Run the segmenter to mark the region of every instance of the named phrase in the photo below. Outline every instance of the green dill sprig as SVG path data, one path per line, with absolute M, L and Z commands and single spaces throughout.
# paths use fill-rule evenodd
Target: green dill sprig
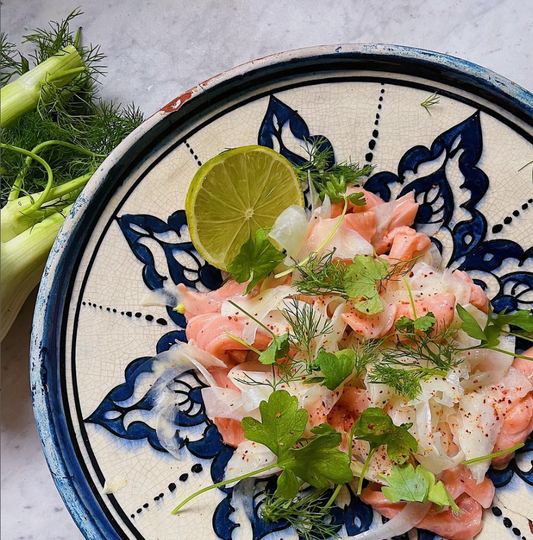
M 332 517 L 325 505 L 326 501 L 324 497 L 325 490 L 315 490 L 310 493 L 300 496 L 288 501 L 271 493 L 267 493 L 260 507 L 261 518 L 269 524 L 284 521 L 293 527 L 298 537 L 307 540 L 320 540 L 337 537 L 340 526 L 333 523 Z
M 50 81 L 43 83 L 37 110 L 28 112 L 2 130 L 2 142 L 12 147 L 22 148 L 32 152 L 44 142 L 59 142 L 42 147 L 42 157 L 53 171 L 53 185 L 59 186 L 75 179 L 90 177 L 105 157 L 132 131 L 143 121 L 143 116 L 139 109 L 132 105 L 125 107 L 115 103 L 105 103 L 96 97 L 95 77 L 104 73 L 104 56 L 98 47 L 83 46 L 81 42 L 81 29 L 71 30 L 72 21 L 83 13 L 77 8 L 60 23 L 50 23 L 50 28 L 38 29 L 24 37 L 24 41 L 33 45 L 36 49 L 28 56 L 36 64 L 45 61 L 70 46 L 74 46 L 82 58 L 83 67 L 78 75 L 65 85 L 56 86 Z M 29 194 L 43 190 L 49 183 L 48 173 L 34 160 L 28 160 L 26 156 L 13 152 L 4 152 L 2 156 L 2 199 L 11 194 L 12 199 L 20 194 Z M 23 74 L 30 69 L 29 60 L 16 50 L 3 33 L 2 38 L 2 86 L 14 76 Z M 73 190 L 67 204 L 71 203 L 79 191 Z
M 29 64 L 26 58 L 21 55 L 16 49 L 15 45 L 8 41 L 7 34 L 1 31 L 0 36 L 0 75 L 1 86 L 3 86 L 9 82 L 11 78 L 17 75 L 21 75 L 29 70 Z M 21 58 L 17 59 L 17 54 Z
M 144 120 L 142 113 L 133 105 L 123 108 L 116 104 L 99 102 L 86 104 L 84 114 L 72 116 L 69 122 L 58 123 L 56 119 L 36 111 L 27 113 L 2 132 L 2 140 L 6 145 L 33 150 L 45 141 L 56 141 L 69 143 L 71 147 L 60 144 L 50 145 L 43 149 L 42 155 L 53 171 L 54 185 L 58 186 L 71 180 L 94 172 L 107 154 Z M 4 152 L 2 156 L 2 196 L 6 198 L 20 173 L 24 171 L 20 190 L 23 194 L 34 193 L 43 190 L 48 182 L 48 176 L 45 170 L 33 161 L 27 166 L 26 157 L 12 152 Z
M 23 43 L 31 43 L 34 47 L 33 52 L 29 55 L 33 60 L 35 65 L 43 62 L 53 56 L 60 53 L 69 45 L 76 47 L 82 59 L 86 69 L 85 74 L 94 79 L 97 75 L 101 75 L 105 74 L 105 67 L 102 63 L 106 57 L 101 52 L 99 46 L 83 46 L 81 42 L 81 28 L 77 28 L 75 31 L 71 29 L 71 24 L 75 19 L 83 14 L 80 8 L 76 8 L 60 22 L 50 22 L 49 27 L 44 29 L 38 28 L 30 34 L 24 36 Z
M 284 308 L 281 312 L 283 316 L 290 326 L 289 339 L 294 348 L 303 355 L 308 365 L 307 371 L 311 373 L 314 358 L 313 349 L 313 343 L 317 338 L 331 333 L 333 324 L 328 318 L 316 313 L 312 305 L 294 298 L 284 303 Z
M 295 281 L 294 284 L 300 293 L 309 296 L 332 294 L 338 294 L 346 300 L 350 298 L 358 298 L 366 295 L 361 295 L 361 275 L 365 278 L 375 277 L 375 283 L 368 283 L 375 297 L 385 288 L 385 284 L 390 281 L 398 281 L 411 271 L 414 265 L 420 256 L 404 261 L 399 261 L 393 264 L 378 256 L 374 258 L 362 255 L 355 256 L 353 260 L 354 265 L 350 265 L 338 260 L 334 260 L 335 249 L 323 255 L 312 253 L 305 261 L 294 264 L 300 275 Z M 368 287 L 365 287 L 363 292 L 368 296 Z M 355 266 L 361 266 L 357 272 Z
M 362 377 L 365 373 L 370 365 L 374 363 L 378 358 L 378 349 L 382 346 L 384 339 L 368 339 L 358 343 L 354 348 L 355 354 L 355 362 L 354 375 L 356 379 Z
M 306 162 L 296 167 L 296 171 L 303 184 L 311 182 L 322 200 L 327 194 L 332 202 L 338 202 L 343 200 L 348 186 L 355 185 L 361 182 L 364 177 L 368 177 L 374 169 L 374 166 L 366 165 L 362 167 L 357 163 L 353 163 L 346 161 L 339 163 L 333 163 L 334 155 L 332 147 L 323 139 L 317 139 L 311 144 L 307 144 L 304 148 L 309 157 Z
M 245 373 L 243 378 L 235 379 L 242 384 L 250 386 L 269 386 L 274 390 L 282 386 L 302 381 L 316 368 L 315 358 L 318 351 L 314 351 L 314 342 L 317 338 L 329 334 L 332 330 L 332 321 L 315 312 L 313 306 L 297 299 L 290 299 L 280 311 L 290 327 L 289 333 L 278 337 L 269 329 L 240 306 L 231 301 L 229 302 L 244 314 L 262 327 L 265 331 L 271 335 L 273 340 L 270 346 L 263 352 L 259 351 L 239 338 L 230 334 L 227 335 L 242 344 L 259 355 L 259 361 L 272 367 L 272 379 L 257 380 Z M 289 345 L 301 355 L 299 358 L 288 354 Z M 284 358 L 283 362 L 277 361 Z
M 431 116 L 431 114 L 430 107 L 434 107 L 433 106 L 438 104 L 440 100 L 440 96 L 435 92 L 434 93 L 427 97 L 420 105 L 425 109 L 427 113 Z
M 311 254 L 306 264 L 295 264 L 300 276 L 294 284 L 299 292 L 305 295 L 311 296 L 329 294 L 339 294 L 342 296 L 346 296 L 344 285 L 344 279 L 347 269 L 347 265 L 341 261 L 333 259 L 336 250 L 334 250 L 323 255 L 319 255 L 315 253 Z
M 435 376 L 446 377 L 450 370 L 458 366 L 463 360 L 457 355 L 460 351 L 452 338 L 455 333 L 454 329 L 447 328 L 435 336 L 431 336 L 427 333 L 413 332 L 399 332 L 396 336 L 401 337 L 393 347 L 388 347 L 380 350 L 380 360 L 375 363 L 369 375 L 370 382 L 385 384 L 394 389 L 399 395 L 414 399 L 421 392 L 421 382 Z

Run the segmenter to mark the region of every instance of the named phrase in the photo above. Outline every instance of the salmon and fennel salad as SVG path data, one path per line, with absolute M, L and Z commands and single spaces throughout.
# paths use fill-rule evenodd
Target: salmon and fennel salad
M 483 510 L 490 507 L 496 490 L 487 474 L 489 467 L 504 468 L 533 430 L 533 349 L 518 345 L 531 341 L 533 317 L 529 311 L 494 313 L 485 291 L 467 273 L 446 268 L 432 239 L 439 226 L 414 226 L 419 206 L 412 191 L 389 203 L 363 188 L 373 169 L 349 162 L 335 163 L 318 140 L 308 146 L 309 160 L 295 166 L 274 150 L 254 145 L 228 150 L 204 164 L 194 177 L 187 196 L 186 209 L 191 238 L 199 254 L 223 272 L 226 279 L 220 290 L 201 292 L 178 285 L 175 309 L 185 315 L 187 343 L 177 342 L 165 355 L 167 374 L 184 366 L 195 369 L 206 385 L 201 392 L 207 417 L 215 424 L 224 442 L 235 449 L 222 482 L 206 485 L 179 503 L 172 513 L 180 514 L 200 503 L 203 492 L 236 484 L 249 478 L 275 477 L 274 488 L 264 493 L 259 516 L 268 523 L 284 521 L 306 540 L 347 535 L 334 524 L 331 512 L 349 490 L 385 517 L 383 524 L 350 538 L 382 540 L 420 527 L 450 540 L 469 540 L 483 528 Z

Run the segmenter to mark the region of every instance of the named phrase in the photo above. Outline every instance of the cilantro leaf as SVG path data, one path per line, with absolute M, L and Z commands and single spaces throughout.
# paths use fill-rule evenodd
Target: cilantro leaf
M 355 351 L 348 349 L 340 351 L 334 354 L 326 352 L 324 349 L 320 349 L 316 358 L 315 363 L 323 374 L 323 378 L 315 377 L 305 382 L 320 382 L 330 390 L 334 390 L 346 379 L 352 374 L 355 367 Z
M 477 321 L 464 307 L 457 303 L 456 309 L 458 314 L 462 321 L 461 329 L 468 335 L 473 338 L 482 341 L 486 341 L 486 336 L 484 331 L 480 325 Z
M 300 484 L 296 475 L 292 471 L 285 469 L 277 479 L 277 488 L 275 492 L 275 495 L 284 499 L 289 500 L 293 499 L 297 494 L 299 490 Z
M 261 422 L 251 417 L 246 417 L 241 421 L 245 437 L 249 440 L 265 445 L 279 458 L 290 450 L 294 444 L 300 440 L 304 432 L 308 418 L 307 410 L 298 408 L 298 399 L 283 389 L 272 393 L 269 398 L 268 402 L 262 401 L 259 407 L 261 416 Z
M 311 428 L 311 432 L 314 434 L 319 435 L 335 433 L 336 431 L 334 427 L 327 423 L 323 423 L 318 425 Z
M 521 310 L 507 315 L 505 312 L 500 313 L 495 316 L 490 312 L 490 323 L 495 326 L 501 329 L 505 325 L 513 325 L 527 332 L 533 332 L 533 316 L 529 310 Z
M 409 502 L 424 502 L 429 501 L 434 503 L 439 507 L 450 506 L 455 513 L 461 512 L 459 508 L 454 501 L 451 495 L 442 481 L 435 483 L 435 476 L 421 465 L 417 465 L 416 470 L 412 464 L 402 466 L 394 466 L 389 476 L 384 475 L 380 475 L 389 485 L 382 487 L 382 491 L 386 498 L 394 503 L 402 501 Z
M 414 326 L 415 330 L 418 330 L 424 332 L 428 332 L 434 329 L 434 327 L 437 322 L 436 318 L 432 312 L 429 312 L 423 316 L 417 318 L 414 322 Z
M 277 482 L 277 488 L 274 495 L 282 504 L 285 500 L 290 505 L 294 500 L 303 481 L 323 491 L 332 483 L 343 484 L 351 481 L 354 477 L 350 467 L 350 457 L 338 449 L 343 437 L 331 426 L 325 423 L 312 429 L 314 434 L 311 438 L 302 438 L 308 419 L 307 410 L 298 408 L 298 399 L 284 390 L 274 390 L 267 401 L 262 401 L 259 407 L 261 417 L 261 421 L 246 416 L 241 422 L 246 439 L 265 445 L 277 456 L 277 461 L 235 478 L 226 479 L 199 490 L 186 498 L 171 512 L 175 514 L 192 499 L 205 492 L 279 467 L 282 471 Z M 299 447 L 293 448 L 299 442 Z
M 419 317 L 414 320 L 408 317 L 403 316 L 398 319 L 395 324 L 396 329 L 400 331 L 404 331 L 412 333 L 416 330 L 427 333 L 433 330 L 437 320 L 432 312 L 429 312 L 423 316 Z
M 361 192 L 357 192 L 349 195 L 348 198 L 353 205 L 358 206 L 362 206 L 366 205 L 366 200 L 363 193 Z
M 383 306 L 379 296 L 378 283 L 388 275 L 388 264 L 384 261 L 379 261 L 370 256 L 360 255 L 354 256 L 353 263 L 348 268 L 344 277 L 344 288 L 349 297 L 355 300 L 354 305 L 358 310 L 367 314 L 375 314 L 383 311 Z
M 404 331 L 411 332 L 414 330 L 414 320 L 406 316 L 402 316 L 397 320 L 395 324 L 395 328 L 400 331 Z
M 261 363 L 267 365 L 271 365 L 276 363 L 280 359 L 286 357 L 289 351 L 290 346 L 289 339 L 289 334 L 284 334 L 278 337 L 279 336 L 274 337 L 270 345 L 260 354 L 258 358 Z
M 260 407 L 261 421 L 246 416 L 242 421 L 245 437 L 268 447 L 279 458 L 275 466 L 284 470 L 279 480 L 276 495 L 290 500 L 295 496 L 299 486 L 296 476 L 317 488 L 328 488 L 331 482 L 344 483 L 351 481 L 353 477 L 350 467 L 350 458 L 338 449 L 343 437 L 330 426 L 320 426 L 308 443 L 300 448 L 292 448 L 296 443 L 301 441 L 309 416 L 305 409 L 298 409 L 298 399 L 284 390 L 277 390 L 270 395 L 268 402 L 262 400 Z
M 251 237 L 243 244 L 239 252 L 233 261 L 228 265 L 227 269 L 235 278 L 238 283 L 242 283 L 250 280 L 245 292 L 246 295 L 256 286 L 259 281 L 270 274 L 283 260 L 285 256 L 282 252 L 278 251 L 270 241 L 264 229 L 258 229 L 255 234 L 255 240 Z
M 322 489 L 328 488 L 331 482 L 342 484 L 349 482 L 354 478 L 350 466 L 350 460 L 347 454 L 337 449 L 343 438 L 339 432 L 320 435 L 312 440 L 300 449 L 291 449 L 288 454 L 278 465 L 291 471 L 304 481 L 317 488 Z
M 430 479 L 431 479 L 429 491 L 428 496 L 428 500 L 429 500 L 437 505 L 438 509 L 440 509 L 447 506 L 451 507 L 453 512 L 458 513 L 462 512 L 458 506 L 442 481 L 440 481 L 435 484 L 435 478 L 433 474 L 429 473 L 431 475 Z
M 408 431 L 413 425 L 409 423 L 396 426 L 388 414 L 378 407 L 370 407 L 363 411 L 356 421 L 353 428 L 355 439 L 367 441 L 370 445 L 371 450 L 383 445 L 387 445 L 387 454 L 395 463 L 402 464 L 408 460 L 412 452 L 416 452 L 418 445 L 416 440 Z
M 400 501 L 417 502 L 425 502 L 428 496 L 430 484 L 429 474 L 432 474 L 420 465 L 415 470 L 412 464 L 401 467 L 397 466 L 393 467 L 389 476 L 380 475 L 389 485 L 382 487 L 382 492 L 391 502 L 396 503 Z
M 528 333 L 533 331 L 533 316 L 528 310 L 521 310 L 514 313 L 508 314 L 504 312 L 494 315 L 490 304 L 486 323 L 484 329 L 471 314 L 467 312 L 465 308 L 458 304 L 456 307 L 458 314 L 462 321 L 461 329 L 469 336 L 480 341 L 479 348 L 493 349 L 514 356 L 515 354 L 498 349 L 501 333 L 510 333 L 502 328 L 507 325 L 513 325 Z

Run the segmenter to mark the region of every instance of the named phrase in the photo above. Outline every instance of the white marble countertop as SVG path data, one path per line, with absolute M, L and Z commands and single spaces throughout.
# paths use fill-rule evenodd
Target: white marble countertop
M 85 13 L 79 20 L 83 27 L 85 41 L 100 44 L 107 55 L 108 74 L 102 86 L 102 97 L 127 103 L 133 100 L 148 115 L 196 83 L 242 62 L 283 50 L 320 44 L 351 42 L 378 42 L 402 44 L 445 52 L 481 64 L 533 90 L 533 13 L 527 0 L 403 0 L 392 3 L 381 0 L 345 0 L 314 2 L 303 0 L 199 0 L 195 1 L 173 0 L 92 0 L 83 6 Z M 47 469 L 33 421 L 28 380 L 28 351 L 34 295 L 32 295 L 7 338 L 2 342 L 2 415 L 1 420 L 2 540 L 74 540 L 82 537 L 63 505 Z M 2 28 L 15 42 L 26 32 L 51 20 L 60 20 L 76 5 L 64 0 L 2 0 Z

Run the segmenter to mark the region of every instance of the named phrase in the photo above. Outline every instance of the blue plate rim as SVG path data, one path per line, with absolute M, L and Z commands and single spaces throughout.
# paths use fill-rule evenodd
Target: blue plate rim
M 368 65 L 375 70 L 396 68 L 402 74 L 408 65 L 426 68 L 431 73 L 439 73 L 457 83 L 461 89 L 471 85 L 492 101 L 500 102 L 515 115 L 528 123 L 533 123 L 533 94 L 520 86 L 490 70 L 465 60 L 441 53 L 398 45 L 374 44 L 363 45 L 339 44 L 291 50 L 248 62 L 217 75 L 182 94 L 148 119 L 116 148 L 93 176 L 66 219 L 51 251 L 42 279 L 36 303 L 30 351 L 30 382 L 35 419 L 46 459 L 57 488 L 74 520 L 86 538 L 91 540 L 123 538 L 112 525 L 113 519 L 104 513 L 80 468 L 63 415 L 58 418 L 56 412 L 63 411 L 61 398 L 62 382 L 49 375 L 58 367 L 64 309 L 66 297 L 62 281 L 55 277 L 72 275 L 73 263 L 67 256 L 73 250 L 79 258 L 85 245 L 81 240 L 89 235 L 92 228 L 83 226 L 89 218 L 96 219 L 121 176 L 164 131 L 180 120 L 193 103 L 206 94 L 214 96 L 225 89 L 242 81 L 243 75 L 268 78 L 286 69 L 302 70 L 333 63 L 352 69 Z

